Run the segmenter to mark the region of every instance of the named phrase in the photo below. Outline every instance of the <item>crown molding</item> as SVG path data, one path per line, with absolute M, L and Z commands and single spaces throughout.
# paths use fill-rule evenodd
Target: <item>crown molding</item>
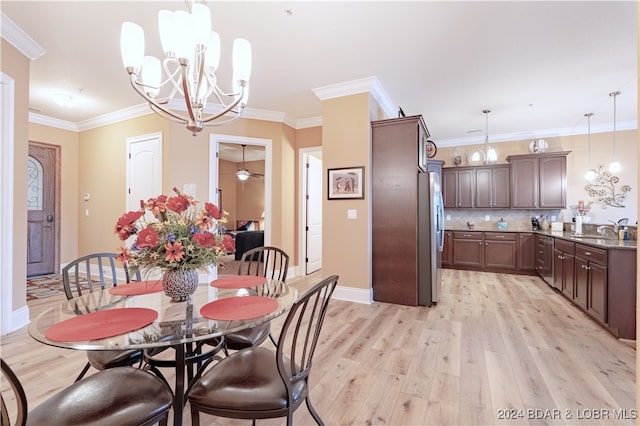
M 570 127 L 551 129 L 544 129 L 527 132 L 521 132 L 490 135 L 489 144 L 517 141 L 569 136 L 584 135 L 588 133 L 587 126 L 574 127 Z M 457 147 L 462 146 L 484 144 L 485 135 L 463 138 L 436 140 L 436 144 L 440 147 Z M 613 128 L 613 123 L 604 123 L 591 126 L 591 134 L 612 132 Z M 637 121 L 631 121 L 618 123 L 616 127 L 616 131 L 632 130 L 638 130 Z
M 76 123 L 71 122 L 50 117 L 39 113 L 29 112 L 28 114 L 29 122 L 32 123 L 44 125 L 50 127 L 76 132 L 82 131 L 81 130 Z
M 313 93 L 322 101 L 335 98 L 368 92 L 378 103 L 387 117 L 393 117 L 395 114 L 395 106 L 379 81 L 377 77 L 373 76 L 355 80 L 334 84 L 312 89 Z
M 0 10 L 0 33 L 2 37 L 30 60 L 33 60 L 45 54 L 46 50 L 19 27 L 7 16 L 2 12 Z

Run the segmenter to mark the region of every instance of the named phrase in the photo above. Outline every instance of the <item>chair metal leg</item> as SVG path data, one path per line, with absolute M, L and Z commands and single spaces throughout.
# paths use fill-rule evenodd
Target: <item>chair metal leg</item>
M 305 397 L 306 404 L 309 411 L 318 425 L 320 426 L 324 426 L 324 423 L 315 409 L 312 405 L 309 397 L 308 395 L 306 399 Z
M 192 426 L 200 426 L 199 412 L 192 404 L 191 409 L 191 414 Z
M 91 365 L 88 361 L 75 381 L 76 382 L 83 378 L 91 366 Z

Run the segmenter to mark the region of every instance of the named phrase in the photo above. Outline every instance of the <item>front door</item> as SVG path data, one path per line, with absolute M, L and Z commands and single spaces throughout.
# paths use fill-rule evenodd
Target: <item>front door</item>
M 56 184 L 58 177 L 56 173 L 57 147 L 48 145 L 30 143 L 28 161 L 27 202 L 28 217 L 27 238 L 27 276 L 51 274 L 56 272 L 56 253 L 57 247 L 56 238 L 57 234 L 56 227 L 59 223 L 56 213 Z

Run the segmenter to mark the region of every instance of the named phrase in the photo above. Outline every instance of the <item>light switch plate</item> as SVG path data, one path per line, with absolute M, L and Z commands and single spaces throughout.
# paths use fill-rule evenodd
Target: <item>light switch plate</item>
M 490 221 L 490 215 L 485 215 L 485 221 Z
M 347 212 L 347 218 L 350 219 L 356 219 L 357 217 L 357 210 L 355 209 L 348 209 Z

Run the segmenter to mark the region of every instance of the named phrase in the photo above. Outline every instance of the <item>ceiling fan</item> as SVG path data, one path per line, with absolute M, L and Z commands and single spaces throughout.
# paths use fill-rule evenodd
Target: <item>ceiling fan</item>
M 264 174 L 252 173 L 250 172 L 246 169 L 245 164 L 245 150 L 246 144 L 242 144 L 242 168 L 238 170 L 237 169 L 236 175 L 237 179 L 241 181 L 245 181 L 249 179 L 250 177 L 259 178 L 264 178 Z

